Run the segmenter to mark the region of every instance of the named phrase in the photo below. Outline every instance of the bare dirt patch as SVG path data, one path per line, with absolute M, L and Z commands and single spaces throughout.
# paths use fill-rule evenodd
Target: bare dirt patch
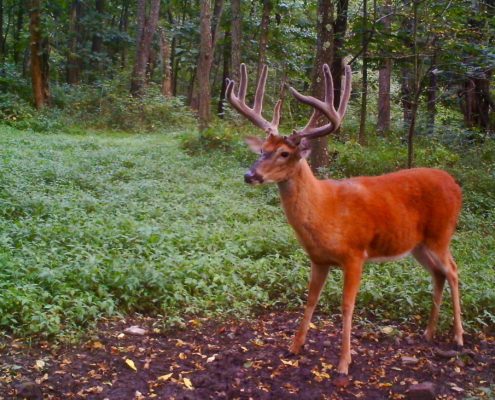
M 316 317 L 302 355 L 292 356 L 287 351 L 300 313 L 276 312 L 263 315 L 251 322 L 223 322 L 200 319 L 191 320 L 185 329 L 163 332 L 154 328 L 156 320 L 149 318 L 133 318 L 101 324 L 98 332 L 79 346 L 64 346 L 43 342 L 32 345 L 20 340 L 0 343 L 0 399 L 22 398 L 39 399 L 291 399 L 405 399 L 411 385 L 431 382 L 438 399 L 459 399 L 468 397 L 489 398 L 490 385 L 495 385 L 495 337 L 483 334 L 466 335 L 466 346 L 459 351 L 446 336 L 440 336 L 435 344 L 426 344 L 419 332 L 404 326 L 357 324 L 353 332 L 353 362 L 348 380 L 340 378 L 335 371 L 340 343 L 340 323 L 323 316 Z M 122 333 L 133 324 L 148 330 L 144 336 Z

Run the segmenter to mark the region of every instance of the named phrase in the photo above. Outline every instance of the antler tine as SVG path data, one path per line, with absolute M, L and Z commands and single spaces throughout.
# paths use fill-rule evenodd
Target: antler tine
M 263 65 L 261 74 L 260 75 L 256 90 L 254 103 L 253 108 L 254 112 L 257 113 L 261 114 L 263 105 L 263 101 L 266 83 L 267 75 L 268 70 L 266 65 Z
M 246 104 L 245 100 L 247 89 L 248 78 L 246 65 L 243 63 L 240 68 L 240 84 L 237 96 L 234 91 L 235 82 L 227 78 L 226 97 L 234 108 L 241 114 L 252 122 L 256 126 L 264 130 L 266 133 L 278 135 L 278 127 L 280 116 L 281 101 L 278 101 L 275 107 L 273 117 L 271 123 L 269 122 L 261 115 L 268 70 L 266 65 L 264 65 L 258 81 L 253 108 L 251 108 Z
M 333 81 L 330 69 L 327 64 L 323 64 L 323 71 L 325 82 L 325 102 L 314 97 L 302 95 L 298 91 L 291 87 L 291 93 L 301 102 L 309 105 L 313 107 L 314 111 L 307 124 L 304 128 L 299 131 L 294 131 L 293 137 L 304 138 L 310 139 L 326 135 L 335 131 L 340 125 L 345 114 L 350 97 L 351 87 L 351 80 L 352 76 L 350 66 L 346 66 L 345 73 L 344 89 L 341 96 L 338 112 L 334 108 L 334 92 Z M 325 116 L 330 122 L 320 127 L 315 126 L 321 116 Z
M 342 119 L 344 115 L 345 115 L 350 97 L 351 91 L 352 77 L 352 73 L 350 65 L 346 65 L 345 68 L 344 82 L 343 85 L 344 89 L 340 99 L 338 112 Z
M 245 103 L 245 99 L 247 91 L 248 78 L 246 65 L 243 62 L 240 67 L 240 79 L 238 95 L 237 96 L 240 101 L 240 102 Z
M 282 99 L 278 100 L 274 108 L 274 111 L 271 124 L 277 127 L 278 127 L 280 120 L 280 114 L 282 103 Z

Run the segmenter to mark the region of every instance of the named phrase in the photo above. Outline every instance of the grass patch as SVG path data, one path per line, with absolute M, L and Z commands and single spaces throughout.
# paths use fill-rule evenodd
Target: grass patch
M 165 323 L 174 324 L 193 314 L 246 316 L 254 310 L 269 307 L 298 307 L 304 302 L 309 271 L 307 258 L 296 242 L 279 205 L 276 186 L 253 188 L 243 184 L 244 165 L 231 156 L 218 151 L 191 156 L 182 151 L 176 134 L 135 135 L 102 133 L 41 135 L 0 126 L 0 328 L 21 335 L 59 335 L 76 332 L 102 317 L 135 311 L 163 316 Z M 431 287 L 428 274 L 410 260 L 397 263 L 367 266 L 359 299 L 359 308 L 385 319 L 409 319 L 418 314 L 424 320 L 429 311 Z M 464 317 L 469 326 L 495 326 L 495 272 L 493 268 L 495 241 L 493 235 L 477 229 L 483 218 L 470 213 L 470 221 L 455 237 L 454 253 L 460 266 Z M 341 272 L 336 270 L 331 275 L 320 305 L 327 312 L 337 312 L 341 294 Z M 444 311 L 442 321 L 451 322 Z

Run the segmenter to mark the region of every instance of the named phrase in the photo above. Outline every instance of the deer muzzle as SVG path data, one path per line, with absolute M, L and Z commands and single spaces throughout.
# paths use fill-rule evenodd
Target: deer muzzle
M 244 176 L 245 183 L 250 184 L 260 184 L 264 181 L 262 176 L 258 174 L 255 170 L 253 171 L 252 169 L 248 171 Z

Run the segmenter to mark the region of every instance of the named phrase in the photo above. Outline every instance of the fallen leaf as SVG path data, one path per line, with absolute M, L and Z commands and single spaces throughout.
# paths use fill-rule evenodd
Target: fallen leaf
M 126 359 L 125 362 L 127 366 L 136 372 L 137 372 L 137 369 L 134 362 L 130 359 Z
M 45 362 L 43 360 L 39 359 L 40 360 L 36 360 L 35 365 L 37 369 L 43 369 L 45 366 Z
M 191 380 L 187 378 L 183 378 L 183 382 L 185 386 L 189 389 L 193 389 L 193 386 Z
M 170 374 L 163 375 L 158 377 L 158 380 L 162 381 L 166 381 L 172 377 L 173 373 L 168 373 Z
M 179 359 L 183 360 L 187 359 L 187 355 L 181 352 L 179 355 Z
M 381 329 L 381 332 L 388 335 L 392 333 L 394 329 L 390 326 L 386 326 Z
M 289 360 L 281 359 L 281 362 L 285 365 L 293 366 L 294 367 L 298 367 L 299 365 L 299 360 Z
M 313 329 L 317 329 L 317 328 L 315 324 L 311 322 L 309 325 L 310 328 Z
M 96 349 L 103 349 L 106 347 L 99 341 L 94 341 L 91 346 L 91 348 Z
M 206 362 L 209 363 L 213 362 L 215 360 L 216 354 L 212 355 L 212 356 L 207 358 Z

